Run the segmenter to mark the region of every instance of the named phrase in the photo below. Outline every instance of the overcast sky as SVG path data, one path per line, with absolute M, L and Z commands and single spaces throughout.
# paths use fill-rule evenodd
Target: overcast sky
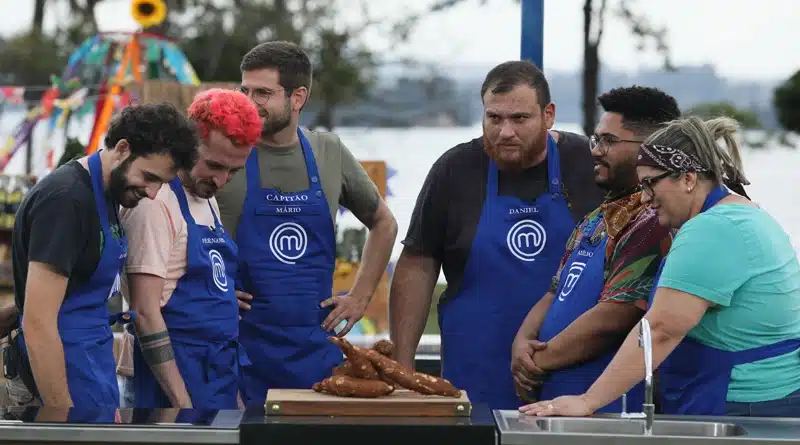
M 712 64 L 722 76 L 734 79 L 785 79 L 800 68 L 800 14 L 797 0 L 763 0 L 757 4 L 727 0 L 637 0 L 632 2 L 637 11 L 646 12 L 655 24 L 668 26 L 672 58 L 676 64 Z M 477 6 L 479 0 L 467 0 L 467 4 L 426 20 L 401 52 L 419 59 L 452 63 L 472 63 L 488 65 L 519 57 L 520 24 L 519 7 L 511 0 L 489 0 L 490 6 Z M 544 60 L 545 70 L 578 70 L 582 60 L 582 0 L 545 0 L 545 37 Z M 607 20 L 601 52 L 603 63 L 618 70 L 635 71 L 640 68 L 658 66 L 660 59 L 651 53 L 643 55 L 636 52 L 635 43 L 624 24 L 617 18 Z M 103 30 L 132 30 L 137 27 L 128 14 L 130 0 L 105 0 L 98 9 L 98 20 Z M 32 15 L 33 0 L 0 0 L 5 5 L 16 4 L 14 8 L 4 7 L 0 19 L 0 33 L 5 35 L 27 29 Z M 388 13 L 423 7 L 432 0 L 384 1 L 374 2 Z M 58 11 L 51 10 L 45 27 L 52 27 L 58 18 Z M 358 8 L 353 8 L 351 14 L 359 14 Z M 609 0 L 609 5 L 616 5 L 617 1 Z

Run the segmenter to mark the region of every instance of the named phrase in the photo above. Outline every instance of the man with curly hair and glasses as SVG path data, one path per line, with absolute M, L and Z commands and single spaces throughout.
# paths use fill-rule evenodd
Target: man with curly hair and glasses
M 13 404 L 42 404 L 49 407 L 116 408 L 120 403 L 113 347 L 112 323 L 131 321 L 130 314 L 109 314 L 106 301 L 119 293 L 122 273 L 128 252 L 128 239 L 119 221 L 119 206 L 131 210 L 145 198 L 154 199 L 162 185 L 171 181 L 180 170 L 191 169 L 196 160 L 198 139 L 197 127 L 170 104 L 150 104 L 125 108 L 111 123 L 105 138 L 105 148 L 91 155 L 68 162 L 46 176 L 33 187 L 20 205 L 13 230 L 12 253 L 16 305 L 21 315 L 21 324 L 4 355 L 9 394 Z
M 643 316 L 658 267 L 671 245 L 670 231 L 659 224 L 657 216 L 641 199 L 641 191 L 636 171 L 636 161 L 640 145 L 647 136 L 667 122 L 680 117 L 680 111 L 674 98 L 657 89 L 633 86 L 611 90 L 597 98 L 604 112 L 590 140 L 590 147 L 595 160 L 595 182 L 607 192 L 604 202 L 586 216 L 573 232 L 567 243 L 567 250 L 550 289 L 528 314 L 513 343 L 511 369 L 520 398 L 527 401 L 536 398 L 548 400 L 567 394 L 583 394 L 603 371 L 630 330 Z M 628 409 L 641 411 L 644 392 L 640 383 L 628 393 Z M 621 399 L 603 409 L 616 412 L 621 411 Z
M 124 379 L 124 406 L 130 406 L 130 392 L 136 408 L 190 407 L 216 409 L 237 409 L 239 364 L 238 349 L 238 306 L 234 287 L 238 248 L 220 221 L 216 194 L 245 163 L 261 132 L 261 121 L 255 107 L 244 94 L 232 90 L 212 89 L 197 95 L 188 110 L 189 117 L 201 131 L 202 139 L 194 169 L 180 171 L 177 177 L 161 188 L 155 199 L 121 212 L 121 221 L 131 243 L 127 263 L 127 285 L 124 290 L 131 307 L 136 312 L 135 339 L 129 327 L 120 360 L 120 368 L 128 368 L 133 377 Z

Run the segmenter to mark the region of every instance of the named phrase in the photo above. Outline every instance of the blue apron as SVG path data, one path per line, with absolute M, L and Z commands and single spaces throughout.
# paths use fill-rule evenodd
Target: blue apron
M 106 301 L 120 292 L 120 275 L 127 257 L 128 244 L 125 235 L 121 234 L 119 240 L 113 237 L 109 221 L 109 214 L 104 187 L 100 151 L 88 157 L 88 163 L 96 206 L 104 239 L 102 252 L 96 268 L 89 280 L 65 296 L 58 315 L 58 328 L 63 346 L 68 387 L 74 408 L 116 408 L 120 406 L 120 399 L 116 373 L 116 363 L 113 351 L 113 336 L 111 325 L 117 322 L 127 322 L 133 319 L 132 313 L 109 314 Z M 21 329 L 19 339 L 21 348 L 27 354 Z M 103 419 L 113 410 L 101 410 Z
M 598 216 L 585 224 L 580 245 L 572 251 L 561 273 L 554 300 L 545 317 L 538 339 L 544 342 L 550 341 L 585 312 L 596 306 L 605 284 L 605 253 L 608 240 L 607 232 L 603 231 L 600 239 L 591 239 L 592 235 L 603 217 L 602 211 Z M 559 396 L 584 394 L 606 368 L 616 353 L 615 348 L 595 359 L 552 372 L 540 388 L 539 400 L 551 400 Z M 641 411 L 644 395 L 643 386 L 641 382 L 628 392 L 627 409 Z M 596 412 L 619 412 L 622 407 L 620 398 Z
M 490 409 L 516 409 L 522 404 L 516 395 L 510 367 L 512 342 L 527 313 L 548 290 L 565 250 L 565 245 L 575 225 L 562 190 L 558 147 L 552 137 L 548 134 L 547 154 L 549 189 L 531 203 L 512 196 L 498 196 L 498 169 L 494 162 L 490 160 L 484 205 L 459 290 L 455 295 L 438 304 L 442 343 L 442 375 L 459 388 L 465 390 L 473 403 L 487 403 Z
M 790 353 L 800 348 L 800 339 L 791 339 L 772 344 L 735 352 L 722 350 L 705 345 L 698 341 L 686 336 L 676 348 L 663 362 L 659 369 L 659 384 L 664 414 L 705 415 L 725 415 L 725 405 L 732 371 L 734 366 L 750 363 Z M 713 190 L 705 200 L 701 213 L 709 209 L 729 194 L 726 188 L 719 186 Z M 650 295 L 650 305 L 657 289 L 657 280 Z M 666 257 L 659 267 L 657 278 L 660 276 Z
M 187 224 L 187 271 L 179 280 L 168 302 L 161 311 L 168 330 L 177 365 L 191 399 L 193 408 L 237 409 L 237 401 L 239 369 L 238 336 L 238 305 L 234 287 L 237 247 L 220 223 L 209 200 L 208 204 L 214 218 L 214 228 L 197 224 L 190 212 L 185 192 L 179 179 L 175 178 L 169 183 L 180 205 L 182 215 Z M 171 403 L 143 357 L 137 336 L 134 348 L 134 377 L 135 403 L 137 408 L 162 408 L 171 407 Z
M 332 369 L 343 361 L 341 350 L 326 339 L 330 334 L 320 327 L 332 308 L 321 309 L 319 304 L 332 294 L 336 247 L 334 227 L 311 148 L 307 139 L 298 128 L 298 133 L 309 177 L 310 189 L 294 193 L 283 193 L 279 190 L 261 187 L 257 151 L 253 150 L 246 163 L 247 191 L 236 240 L 240 250 L 239 260 L 241 288 L 253 295 L 250 311 L 241 312 L 240 340 L 252 364 L 242 367 L 242 393 L 246 404 L 262 406 L 269 388 L 289 388 L 310 389 L 313 384 L 329 376 Z

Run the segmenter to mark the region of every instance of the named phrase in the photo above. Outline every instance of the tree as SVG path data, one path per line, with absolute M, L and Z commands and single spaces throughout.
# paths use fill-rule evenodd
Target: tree
M 782 127 L 789 131 L 800 133 L 800 70 L 775 89 L 773 97 L 773 102 L 776 112 L 778 120 Z
M 599 50 L 606 22 L 608 10 L 608 0 L 600 0 L 598 4 L 593 0 L 584 0 L 583 11 L 584 54 L 583 61 L 583 97 L 582 101 L 583 109 L 583 129 L 586 134 L 593 134 L 597 120 L 598 106 L 597 102 L 600 67 Z M 632 7 L 633 0 L 619 0 L 616 16 L 622 19 L 630 28 L 631 32 L 637 40 L 637 50 L 646 51 L 648 42 L 653 43 L 655 49 L 663 58 L 663 65 L 666 70 L 675 70 L 670 60 L 669 50 L 666 40 L 666 29 L 657 27 L 651 24 L 644 15 L 635 13 Z M 469 0 L 435 0 L 426 12 L 441 12 L 466 2 Z M 412 29 L 416 22 L 423 18 L 423 14 L 418 14 L 400 23 L 408 29 Z M 474 0 L 478 5 L 486 5 L 489 0 Z
M 373 50 L 367 47 L 364 36 L 369 31 L 392 33 L 393 21 L 372 19 L 366 0 L 270 0 L 231 0 L 227 3 L 209 0 L 186 0 L 186 8 L 170 10 L 181 13 L 171 14 L 165 24 L 171 36 L 180 41 L 182 48 L 203 81 L 239 82 L 240 77 L 239 66 L 242 56 L 258 43 L 269 40 L 289 40 L 297 43 L 307 51 L 315 69 L 311 99 L 320 111 L 313 125 L 332 128 L 334 124 L 336 106 L 354 101 L 367 94 L 374 82 L 376 64 Z M 360 7 L 363 12 L 362 20 L 355 23 L 344 23 L 341 19 L 344 8 Z
M 740 109 L 727 102 L 717 102 L 715 103 L 700 103 L 687 110 L 685 114 L 697 116 L 704 120 L 710 119 L 723 116 L 732 118 L 738 121 L 742 128 L 749 130 L 754 129 L 762 129 L 763 126 L 754 111 L 746 109 Z
M 60 73 L 66 62 L 66 57 L 60 45 L 51 37 L 34 32 L 30 32 L 12 37 L 3 42 L 3 47 L 0 53 L 0 65 L 4 74 L 8 75 L 12 84 L 21 84 L 45 86 L 49 86 L 51 74 Z
M 48 0 L 35 0 L 34 5 L 34 12 L 32 20 L 31 30 L 32 34 L 41 35 L 43 31 L 43 25 L 45 13 L 46 1 Z
M 582 126 L 585 134 L 593 134 L 596 125 L 598 109 L 597 102 L 600 68 L 599 50 L 602 39 L 605 24 L 607 9 L 607 0 L 601 0 L 596 8 L 594 0 L 585 0 L 583 8 L 584 28 L 583 103 L 583 122 Z M 629 26 L 632 33 L 638 40 L 637 45 L 637 51 L 645 51 L 649 42 L 653 42 L 656 50 L 663 58 L 664 69 L 674 70 L 669 57 L 669 49 L 666 43 L 666 28 L 658 28 L 651 25 L 645 16 L 635 13 L 631 7 L 632 0 L 620 0 L 617 16 L 621 18 Z

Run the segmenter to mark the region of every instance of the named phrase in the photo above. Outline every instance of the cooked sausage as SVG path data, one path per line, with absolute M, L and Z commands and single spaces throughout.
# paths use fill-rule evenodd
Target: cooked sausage
M 349 376 L 331 376 L 316 384 L 311 388 L 318 392 L 326 392 L 334 395 L 346 397 L 354 397 L 373 398 L 383 396 L 390 394 L 394 391 L 394 387 L 380 380 L 373 380 L 361 379 Z
M 356 347 L 346 340 L 342 338 L 332 336 L 328 339 L 333 343 L 339 346 L 351 364 L 353 376 L 358 378 L 372 380 L 379 380 L 379 376 L 377 371 L 371 362 L 363 354 L 364 349 Z
M 352 365 L 349 359 L 345 359 L 343 363 L 333 368 L 332 374 L 333 376 L 342 375 L 355 376 L 353 372 Z
M 389 358 L 393 358 L 394 346 L 393 342 L 390 340 L 384 339 L 378 341 L 373 345 L 372 349 L 385 356 Z
M 428 395 L 438 395 L 452 397 L 461 397 L 461 391 L 453 386 L 452 383 L 445 379 L 436 377 L 420 372 L 415 372 L 395 361 L 372 350 L 368 350 L 354 346 L 353 347 L 356 351 L 361 352 L 369 359 L 382 376 L 386 377 L 391 381 L 404 388 Z

